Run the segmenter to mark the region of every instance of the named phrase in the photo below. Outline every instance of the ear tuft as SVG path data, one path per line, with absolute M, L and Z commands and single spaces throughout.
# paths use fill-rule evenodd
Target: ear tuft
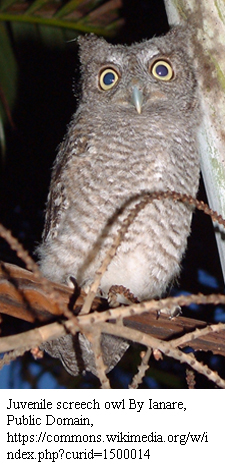
M 171 40 L 173 41 L 177 41 L 177 44 L 182 44 L 183 47 L 187 47 L 192 38 L 195 33 L 195 28 L 191 25 L 184 23 L 186 24 L 173 26 L 167 34 L 168 38 L 170 35 Z
M 78 37 L 77 40 L 79 47 L 79 55 L 81 63 L 87 63 L 94 52 L 96 54 L 98 49 L 101 49 L 106 46 L 108 47 L 108 43 L 107 42 L 104 38 L 96 36 L 95 34 L 91 33 L 92 34 L 88 34 L 81 36 Z

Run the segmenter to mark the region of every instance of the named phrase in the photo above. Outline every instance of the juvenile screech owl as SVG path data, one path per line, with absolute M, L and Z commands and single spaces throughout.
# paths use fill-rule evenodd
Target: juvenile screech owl
M 70 123 L 66 137 L 62 143 L 54 165 L 47 205 L 46 218 L 42 244 L 39 249 L 41 269 L 44 275 L 54 281 L 66 283 L 71 276 L 75 277 L 80 287 L 87 290 L 104 258 L 118 229 L 134 204 L 133 197 L 146 192 L 172 190 L 196 197 L 199 178 L 199 159 L 196 142 L 196 133 L 200 117 L 196 83 L 189 43 L 189 34 L 183 27 L 175 27 L 166 35 L 129 46 L 108 44 L 105 40 L 92 35 L 78 38 L 82 77 L 82 92 L 78 108 Z M 106 297 L 111 286 L 122 285 L 127 288 L 140 300 L 160 297 L 178 273 L 189 233 L 192 214 L 190 206 L 169 199 L 150 202 L 138 215 L 130 227 L 102 279 L 100 287 L 102 295 Z M 70 335 L 47 344 L 45 348 L 51 355 L 59 357 L 68 371 L 73 374 L 78 374 L 83 367 L 94 372 L 95 368 L 90 343 L 80 334 L 74 338 Z M 126 342 L 118 338 L 102 336 L 103 357 L 110 370 L 128 347 Z M 124 209 L 118 216 L 118 211 L 123 205 Z

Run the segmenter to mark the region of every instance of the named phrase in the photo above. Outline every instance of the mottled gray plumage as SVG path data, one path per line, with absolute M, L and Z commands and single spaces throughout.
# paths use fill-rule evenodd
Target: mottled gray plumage
M 73 117 L 54 164 L 46 214 L 46 220 L 42 244 L 39 250 L 41 258 L 40 264 L 43 273 L 52 280 L 66 283 L 71 275 L 75 277 L 80 287 L 87 290 L 93 280 L 95 272 L 101 264 L 118 228 L 134 203 L 131 197 L 149 191 L 164 191 L 171 190 L 195 196 L 198 188 L 199 174 L 199 159 L 196 147 L 196 132 L 200 117 L 197 94 L 197 87 L 188 32 L 182 28 L 174 28 L 167 35 L 129 46 L 109 44 L 93 35 L 79 38 L 82 79 L 82 93 L 77 111 Z M 149 203 L 135 219 L 101 281 L 101 294 L 106 297 L 112 285 L 122 285 L 127 288 L 140 300 L 161 296 L 179 272 L 181 260 L 185 250 L 191 222 L 191 209 L 184 204 L 167 199 Z M 78 373 L 77 360 L 70 337 L 53 342 L 47 349 L 54 356 L 64 355 L 64 365 L 73 374 Z M 106 351 L 106 344 L 110 337 L 104 336 L 103 356 L 109 367 L 115 366 L 114 350 L 118 352 L 117 360 L 127 347 L 126 343 L 116 338 Z M 82 344 L 75 340 L 81 351 L 84 368 L 94 370 L 89 343 L 80 336 Z M 124 204 L 126 208 L 118 215 L 118 211 Z M 67 349 L 67 359 L 62 350 Z M 114 349 L 110 355 L 110 347 Z

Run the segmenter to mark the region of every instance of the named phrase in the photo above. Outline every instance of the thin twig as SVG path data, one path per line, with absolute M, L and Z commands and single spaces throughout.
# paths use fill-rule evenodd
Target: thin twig
M 85 335 L 91 344 L 95 359 L 95 362 L 97 375 L 100 381 L 102 389 L 111 389 L 110 383 L 106 375 L 106 371 L 107 367 L 104 363 L 101 348 L 101 332 L 99 328 L 98 327 L 93 330 L 85 331 Z
M 138 387 L 142 382 L 147 370 L 148 370 L 149 366 L 149 360 L 152 353 L 152 348 L 148 347 L 146 351 L 146 352 L 141 351 L 141 363 L 138 367 L 138 373 L 133 376 L 132 382 L 129 386 L 130 389 L 137 389 Z
M 14 350 L 8 353 L 5 353 L 2 359 L 0 359 L 0 369 L 2 369 L 4 365 L 8 365 L 9 364 L 17 358 L 23 356 L 25 352 L 29 351 L 30 350 L 29 347 L 21 347 L 16 350 Z
M 179 347 L 184 344 L 194 340 L 205 335 L 209 334 L 210 332 L 215 333 L 222 331 L 220 330 L 225 330 L 225 324 L 223 323 L 218 323 L 220 324 L 211 325 L 204 327 L 206 328 L 200 329 L 196 329 L 196 330 L 189 333 L 184 334 L 183 336 L 172 340 L 168 343 L 174 347 Z
M 193 295 L 176 297 L 172 297 L 160 300 L 153 300 L 129 306 L 124 306 L 117 308 L 107 310 L 103 312 L 93 312 L 88 315 L 78 316 L 65 321 L 63 324 L 54 323 L 37 328 L 27 332 L 7 337 L 0 337 L 0 353 L 12 350 L 25 344 L 31 348 L 44 342 L 65 335 L 69 331 L 73 334 L 79 331 L 83 332 L 87 329 L 106 322 L 107 320 L 112 319 L 116 320 L 122 318 L 140 314 L 150 311 L 157 311 L 168 305 L 169 309 L 173 305 L 187 306 L 192 303 L 203 304 L 216 304 L 221 303 L 225 304 L 225 295 L 217 295 L 213 294 L 207 296 L 201 294 L 197 295 Z M 223 327 L 223 325 L 216 325 L 214 326 L 208 326 L 214 328 Z M 138 342 L 138 335 L 134 340 Z M 132 330 L 127 328 L 126 330 Z
M 43 279 L 43 276 L 40 271 L 37 264 L 35 262 L 24 248 L 22 244 L 12 235 L 12 233 L 1 224 L 0 225 L 0 237 L 1 237 L 6 240 L 9 245 L 10 245 L 11 249 L 15 251 L 17 255 L 25 264 L 28 270 L 31 270 L 35 275 L 37 279 Z
M 113 309 L 109 309 L 100 313 L 98 312 L 94 312 L 87 315 L 81 316 L 77 316 L 77 320 L 80 325 L 84 326 L 88 324 L 92 324 L 93 325 L 99 322 L 103 322 L 111 319 L 115 320 L 121 316 L 122 318 L 141 314 L 145 312 L 153 311 L 157 312 L 165 308 L 171 309 L 174 306 L 188 306 L 191 304 L 225 304 L 225 295 L 219 294 L 204 295 L 200 293 L 198 294 L 185 295 L 181 295 L 178 297 L 170 297 L 158 300 L 151 300 L 147 301 L 137 304 L 133 304 L 129 306 L 123 306 Z
M 189 389 L 194 389 L 196 384 L 195 377 L 195 375 L 194 370 L 193 370 L 188 367 L 186 369 L 186 379 L 187 385 Z
M 171 346 L 168 342 L 160 340 L 141 332 L 124 327 L 120 326 L 119 327 L 114 324 L 105 323 L 101 325 L 101 332 L 111 334 L 130 340 L 155 349 L 159 349 L 163 354 L 176 360 L 181 363 L 185 363 L 198 372 L 202 374 L 212 381 L 218 386 L 225 389 L 225 381 L 217 373 L 212 370 L 206 365 L 198 362 L 195 358 L 193 354 L 187 354 L 183 352 L 178 349 Z

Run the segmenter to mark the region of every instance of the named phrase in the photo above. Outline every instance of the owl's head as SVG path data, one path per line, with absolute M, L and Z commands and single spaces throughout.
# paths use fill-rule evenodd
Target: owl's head
M 151 39 L 130 46 L 109 44 L 103 39 L 91 34 L 78 39 L 80 50 L 80 58 L 82 74 L 82 100 L 87 102 L 89 107 L 93 106 L 97 110 L 104 105 L 108 109 L 112 106 L 114 110 L 129 111 L 137 115 L 149 114 L 155 110 L 169 109 L 178 112 L 191 111 L 196 105 L 196 81 L 194 72 L 193 61 L 189 39 L 190 33 L 186 27 L 175 27 L 165 36 Z

